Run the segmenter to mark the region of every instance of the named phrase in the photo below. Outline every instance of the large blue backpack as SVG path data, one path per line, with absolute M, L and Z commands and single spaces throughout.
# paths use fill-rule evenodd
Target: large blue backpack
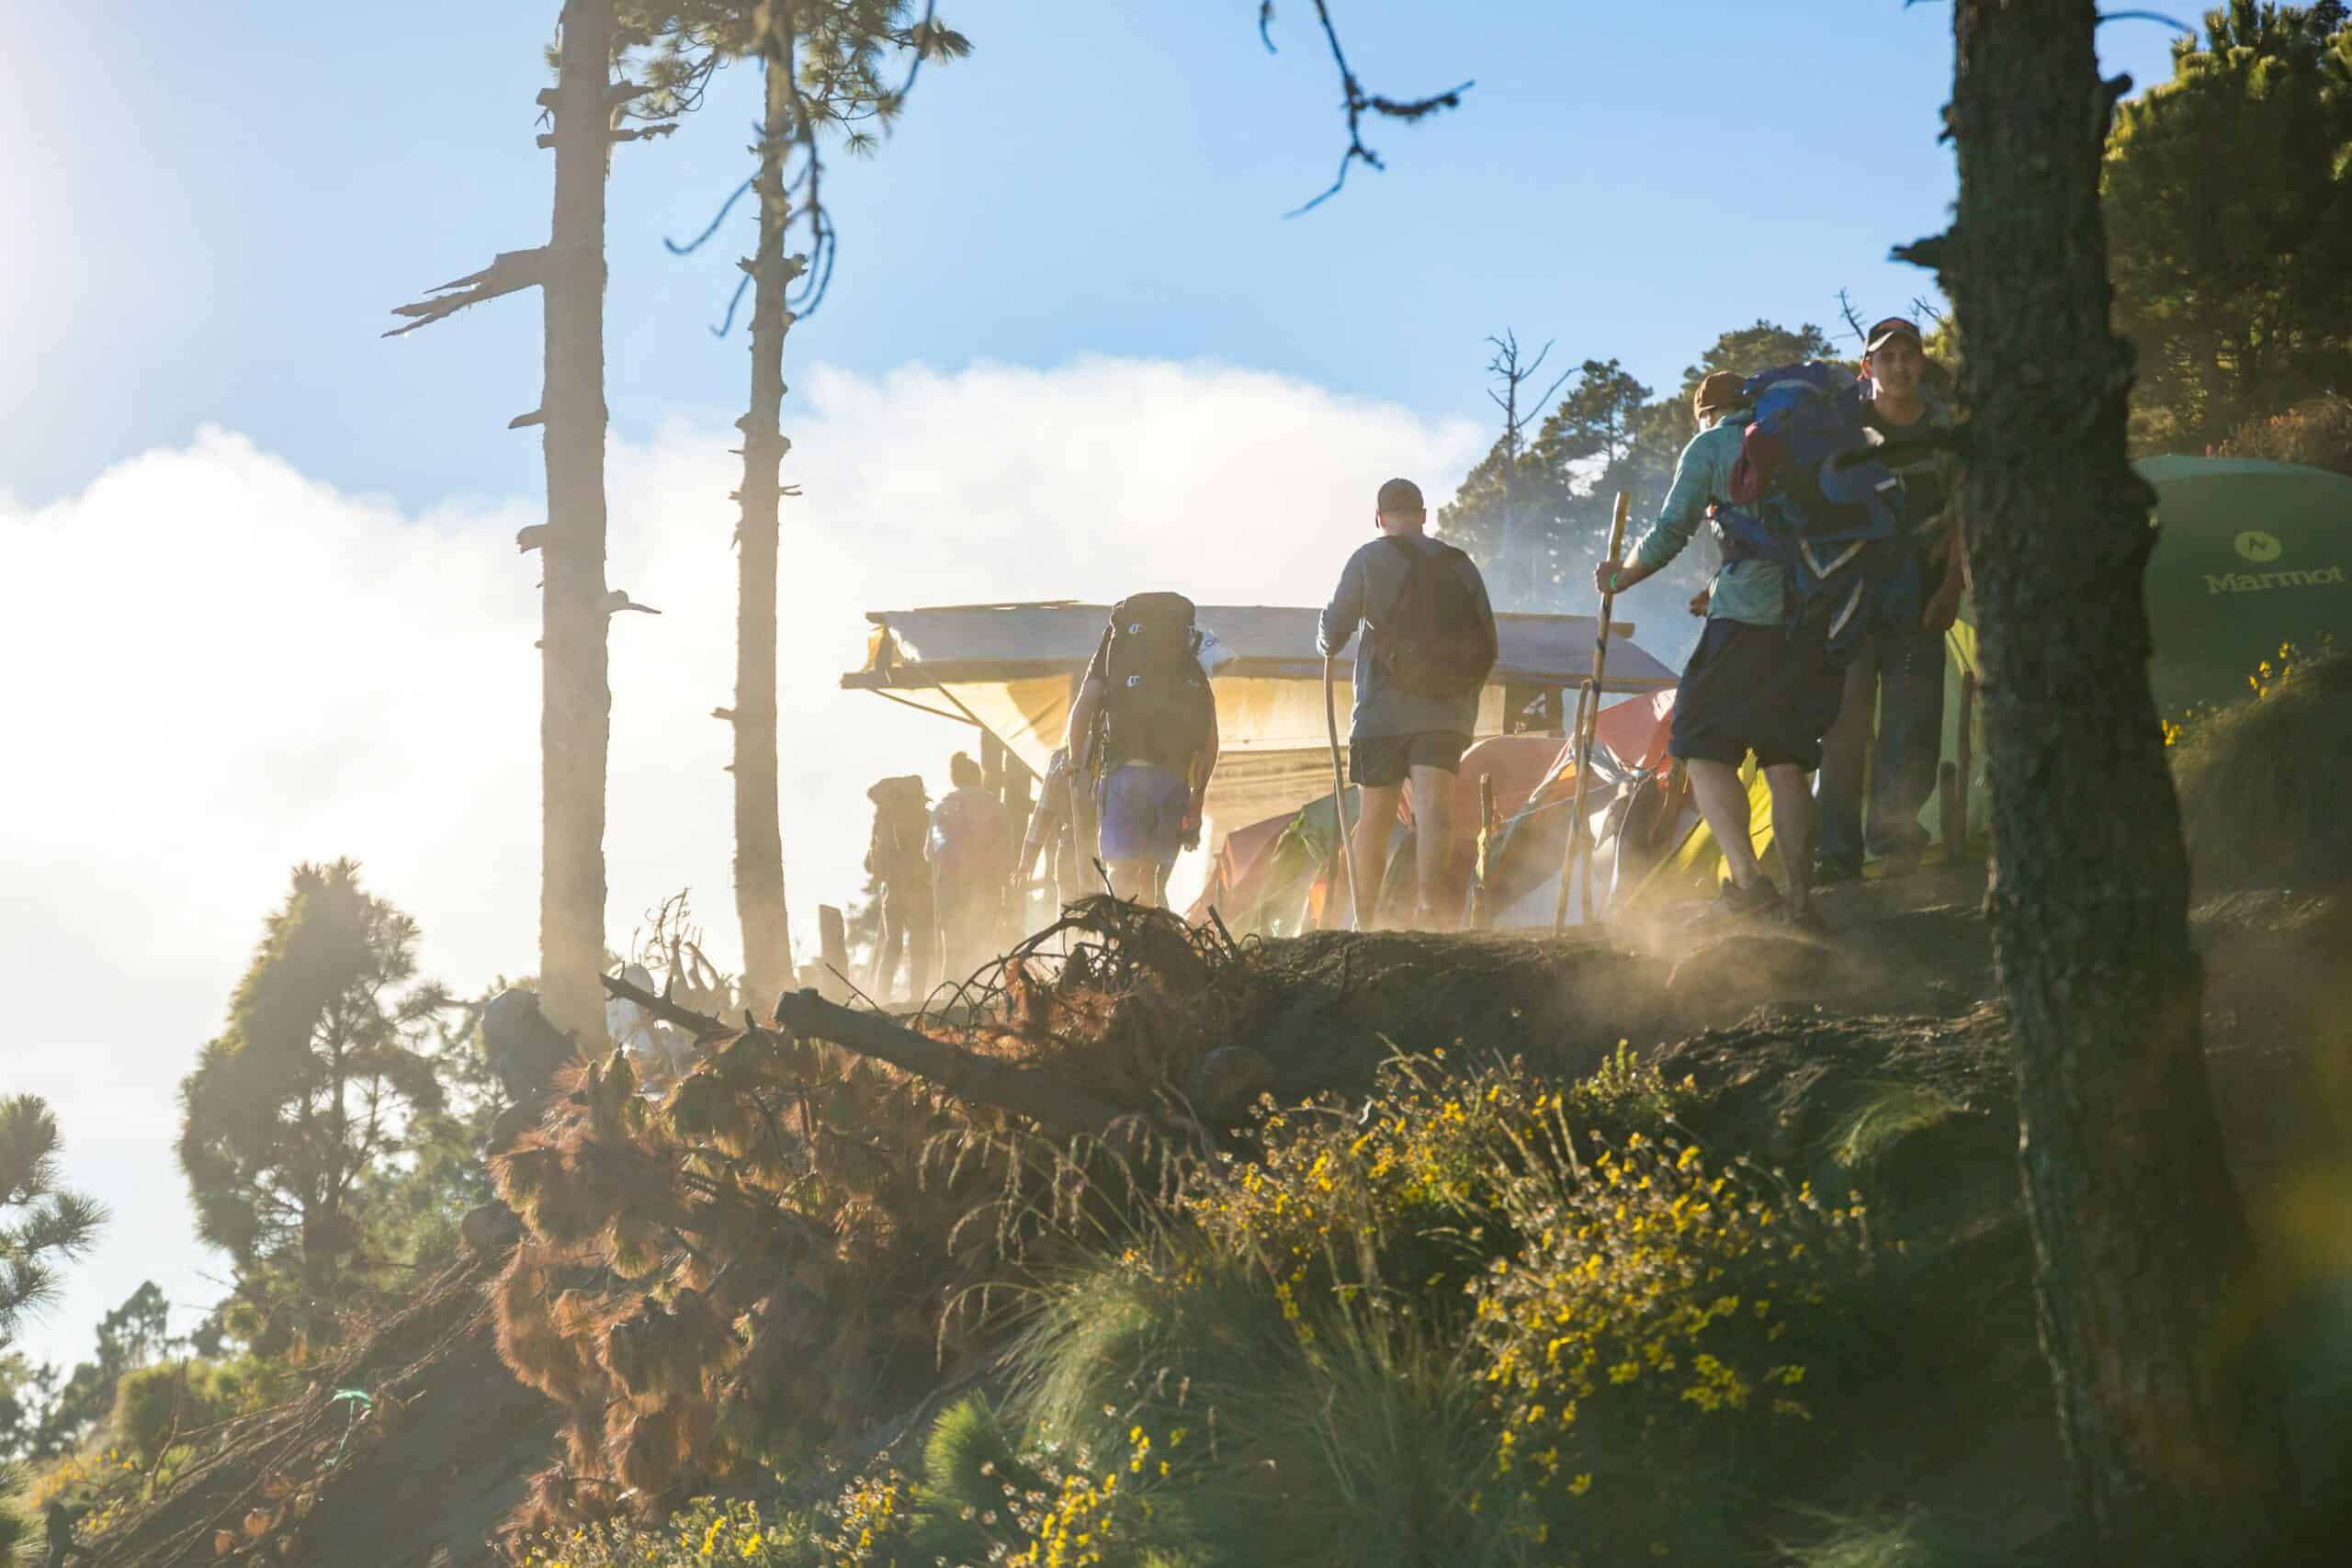
M 1874 630 L 1918 625 L 1926 596 L 1920 561 L 1906 544 L 1901 480 L 1878 454 L 1879 443 L 1865 421 L 1867 405 L 1851 373 L 1835 365 L 1814 362 L 1770 369 L 1747 378 L 1741 395 L 1752 414 L 1731 480 L 1729 500 L 1710 509 L 1725 562 L 1759 558 L 1782 565 L 1791 590 L 1793 635 L 1817 638 L 1834 654 L 1844 654 Z

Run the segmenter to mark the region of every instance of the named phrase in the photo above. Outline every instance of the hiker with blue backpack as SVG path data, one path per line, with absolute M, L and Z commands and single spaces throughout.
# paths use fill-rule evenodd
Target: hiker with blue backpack
M 1819 825 L 1815 882 L 1824 886 L 1860 875 L 1866 850 L 1896 874 L 1915 866 L 1929 838 L 1917 818 L 1937 788 L 1944 710 L 1945 634 L 1956 619 L 1963 577 L 1960 532 L 1949 510 L 1954 489 L 1951 453 L 1935 445 L 1902 452 L 1905 437 L 1950 431 L 1953 421 L 1950 404 L 1925 386 L 1928 364 L 1918 327 L 1905 317 L 1891 317 L 1873 325 L 1865 338 L 1864 369 L 1871 393 L 1864 423 L 1892 445 L 1888 466 L 1901 487 L 1889 494 L 1902 522 L 1902 539 L 1919 575 L 1925 607 L 1915 625 L 1885 625 L 1861 640 L 1848 666 L 1840 715 L 1826 736 L 1817 786 Z
M 1499 653 L 1494 615 L 1481 574 L 1465 552 L 1427 535 L 1424 499 L 1413 480 L 1392 478 L 1378 490 L 1373 523 L 1380 536 L 1353 552 L 1318 623 L 1318 649 L 1329 661 L 1364 628 L 1354 662 L 1348 773 L 1359 794 L 1349 863 L 1362 881 L 1353 897 L 1363 919 L 1375 921 L 1391 835 L 1408 780 L 1412 789 L 1417 880 L 1414 926 L 1439 931 L 1453 926 L 1462 899 L 1448 885 L 1453 842 L 1453 794 L 1461 761 L 1475 730 L 1480 694 Z
M 1665 570 L 1708 521 L 1713 523 L 1724 560 L 1707 593 L 1707 625 L 1683 672 L 1673 714 L 1669 752 L 1683 763 L 1702 816 L 1724 854 L 1729 876 L 1715 903 L 1715 912 L 1735 917 L 1779 917 L 1804 927 L 1819 923 L 1809 898 L 1814 804 L 1808 777 L 1820 763 L 1822 738 L 1837 716 L 1843 675 L 1825 639 L 1801 632 L 1787 565 L 1779 552 L 1727 527 L 1751 410 L 1750 387 L 1736 373 L 1719 370 L 1703 378 L 1692 398 L 1698 432 L 1685 447 L 1657 519 L 1624 561 L 1604 560 L 1594 570 L 1598 590 L 1616 593 Z M 1764 874 L 1751 844 L 1749 799 L 1737 770 L 1752 751 L 1771 792 L 1774 834 L 1788 883 L 1785 898 Z

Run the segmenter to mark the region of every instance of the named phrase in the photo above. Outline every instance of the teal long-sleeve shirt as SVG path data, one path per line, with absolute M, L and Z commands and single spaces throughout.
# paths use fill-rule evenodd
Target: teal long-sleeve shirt
M 1663 570 L 1688 546 L 1704 522 L 1710 503 L 1727 502 L 1731 474 L 1741 452 L 1747 411 L 1735 410 L 1719 416 L 1714 423 L 1693 437 L 1681 453 L 1670 488 L 1655 523 L 1634 547 L 1630 561 L 1648 573 Z M 1784 625 L 1788 612 L 1785 570 L 1773 561 L 1751 558 L 1725 563 L 1710 586 L 1709 617 L 1761 626 Z

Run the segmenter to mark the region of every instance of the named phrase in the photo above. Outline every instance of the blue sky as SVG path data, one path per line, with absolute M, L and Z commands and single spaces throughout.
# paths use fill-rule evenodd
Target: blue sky
M 1947 7 L 1878 0 L 1630 6 L 1347 0 L 1338 8 L 1352 59 L 1375 90 L 1408 95 L 1476 78 L 1464 109 L 1415 127 L 1373 126 L 1389 172 L 1355 171 L 1345 197 L 1297 220 L 1281 215 L 1327 184 L 1342 144 L 1332 68 L 1305 0 L 1278 7 L 1276 56 L 1261 49 L 1248 0 L 1148 4 L 961 0 L 944 14 L 976 41 L 972 59 L 927 74 L 893 143 L 832 184 L 844 239 L 833 296 L 793 337 L 791 354 L 854 369 L 990 361 L 1050 367 L 1083 351 L 1261 366 L 1433 416 L 1482 413 L 1483 337 L 1508 326 L 1565 360 L 1617 355 L 1652 384 L 1668 380 L 1718 330 L 1762 316 L 1834 323 L 1840 286 L 1870 314 L 1903 309 L 1926 279 L 1884 259 L 1889 246 L 1940 226 L 1953 175 L 1936 135 L 1951 60 Z M 15 371 L 0 388 L 0 487 L 34 502 L 83 484 L 106 463 L 219 423 L 336 484 L 418 504 L 454 494 L 524 494 L 537 482 L 537 440 L 503 426 L 537 400 L 537 308 L 512 299 L 394 344 L 378 341 L 390 306 L 545 235 L 548 159 L 530 140 L 554 5 L 543 0 L 405 0 L 399 6 L 83 0 L 77 31 L 109 40 L 98 56 L 65 42 L 6 51 L 0 83 L 19 123 L 0 157 L 0 341 Z M 695 231 L 742 173 L 757 81 L 739 69 L 673 141 L 617 149 L 611 189 L 608 391 L 617 434 L 740 406 L 743 340 L 710 337 L 751 232 L 747 208 L 702 256 L 673 260 L 659 239 Z M 2107 28 L 2110 62 L 2150 80 L 2165 72 L 2165 30 L 2133 23 Z
M 425 969 L 465 992 L 535 964 L 537 568 L 509 540 L 542 513 L 539 441 L 504 424 L 538 400 L 538 300 L 509 298 L 390 344 L 389 307 L 546 236 L 549 165 L 531 141 L 554 1 L 81 0 L 71 35 L 25 0 L 1 0 L 0 95 L 15 112 L 0 157 L 0 543 L 14 591 L 0 632 L 17 755 L 0 772 L 0 950 L 16 964 L 4 1091 L 45 1094 L 64 1123 L 69 1177 L 111 1204 L 117 1220 L 29 1347 L 60 1359 L 85 1353 L 90 1324 L 151 1276 L 191 1315 L 220 1294 L 220 1266 L 194 1244 L 175 1163 L 174 1087 L 209 1034 L 294 861 L 349 854 L 426 929 Z M 1402 470 L 1442 497 L 1488 442 L 1484 338 L 1504 329 L 1667 384 L 1721 331 L 1763 317 L 1835 326 L 1841 286 L 1868 317 L 1902 310 L 1928 281 L 1885 254 L 1945 222 L 1952 161 L 1935 141 L 1951 61 L 1946 12 L 1892 0 L 1687 0 L 1671 6 L 1337 0 L 1351 58 L 1374 90 L 1407 96 L 1476 78 L 1463 109 L 1414 128 L 1370 128 L 1390 164 L 1304 219 L 1282 215 L 1328 185 L 1344 142 L 1332 70 L 1306 0 L 1285 0 L 1269 57 L 1250 0 L 1125 5 L 961 0 L 944 14 L 975 40 L 973 58 L 927 73 L 896 137 L 871 164 L 838 163 L 830 192 L 844 238 L 831 297 L 788 344 L 794 502 L 783 608 L 788 869 L 797 922 L 855 892 L 868 780 L 921 768 L 940 786 L 954 732 L 834 686 L 861 654 L 867 607 L 1176 587 L 1204 602 L 1312 602 L 1362 531 L 1377 480 Z M 696 232 L 745 171 L 757 79 L 739 70 L 673 141 L 616 149 L 610 197 L 607 398 L 614 415 L 612 580 L 670 613 L 615 627 L 608 939 L 625 946 L 639 910 L 690 885 L 721 964 L 730 947 L 724 733 L 705 716 L 731 689 L 730 422 L 747 389 L 744 337 L 711 337 L 752 233 L 746 209 L 706 254 L 674 260 L 660 239 Z M 2168 71 L 2164 29 L 2109 28 L 2108 63 L 2150 82 Z M 1634 594 L 1629 613 L 1661 653 L 1690 635 L 1679 605 Z

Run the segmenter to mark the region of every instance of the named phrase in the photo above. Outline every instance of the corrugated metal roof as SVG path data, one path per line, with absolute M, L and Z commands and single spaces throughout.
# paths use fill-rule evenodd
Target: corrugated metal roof
M 876 628 L 866 665 L 842 677 L 843 687 L 865 689 L 931 687 L 942 683 L 1011 680 L 1081 671 L 1096 647 L 1108 616 L 1108 605 L 1057 602 L 949 606 L 867 613 Z M 1219 675 L 1319 679 L 1322 662 L 1316 649 L 1317 610 L 1296 606 L 1201 605 L 1196 619 L 1236 656 Z M 1489 682 L 1542 686 L 1573 686 L 1589 676 L 1598 627 L 1597 617 L 1504 613 L 1497 615 L 1500 659 Z M 1610 692 L 1645 693 L 1674 685 L 1678 675 L 1632 642 L 1633 626 L 1616 622 L 1612 631 L 1605 686 Z

